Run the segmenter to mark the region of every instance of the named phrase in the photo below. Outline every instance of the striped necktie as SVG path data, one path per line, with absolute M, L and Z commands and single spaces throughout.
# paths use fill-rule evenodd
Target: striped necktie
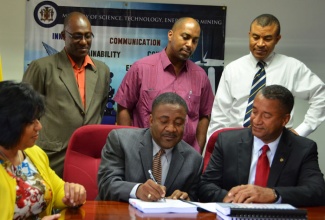
M 161 158 L 161 156 L 166 152 L 162 149 L 161 148 L 159 152 L 158 150 L 158 154 L 157 152 L 153 159 L 153 164 L 152 168 L 154 177 L 158 184 L 161 184 L 162 171 Z
M 250 127 L 250 117 L 253 105 L 253 102 L 257 92 L 265 86 L 266 80 L 266 76 L 264 67 L 265 63 L 263 61 L 259 61 L 257 64 L 260 68 L 258 72 L 255 75 L 253 80 L 247 107 L 245 114 L 243 126 L 246 127 Z

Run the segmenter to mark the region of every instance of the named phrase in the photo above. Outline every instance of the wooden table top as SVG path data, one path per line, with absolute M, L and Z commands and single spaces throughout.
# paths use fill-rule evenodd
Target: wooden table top
M 127 203 L 123 202 L 109 201 L 87 201 L 81 208 L 77 209 L 66 209 L 61 212 L 61 219 L 72 220 L 100 220 L 115 219 L 119 220 L 134 219 L 159 220 L 169 220 L 178 219 L 176 220 L 195 219 L 213 220 L 217 219 L 215 213 L 204 212 L 200 212 L 196 214 L 179 214 L 175 213 L 153 214 L 146 214 L 141 212 L 133 207 Z M 325 220 L 325 206 L 320 207 L 311 207 L 306 208 L 308 212 L 308 220 Z

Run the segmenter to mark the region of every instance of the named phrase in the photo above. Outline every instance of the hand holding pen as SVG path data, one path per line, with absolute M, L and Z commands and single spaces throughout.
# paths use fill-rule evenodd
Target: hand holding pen
M 157 181 L 155 179 L 153 175 L 151 170 L 149 169 L 148 171 L 151 179 L 158 185 L 159 185 Z M 164 196 L 162 196 L 163 201 L 165 202 L 166 201 Z M 150 195 L 149 193 L 148 197 Z
M 165 197 L 166 191 L 166 187 L 158 184 L 153 180 L 152 179 L 148 179 L 145 183 L 139 185 L 139 186 L 136 192 L 136 197 L 144 201 L 157 201 Z
M 180 199 L 185 201 L 187 200 L 189 201 L 190 199 L 188 195 L 188 193 L 178 190 L 175 190 L 172 194 L 172 195 L 167 198 L 176 199 Z M 158 184 L 153 175 L 151 170 L 149 169 L 148 171 L 151 179 L 156 183 Z M 165 198 L 166 197 L 162 197 L 163 201 L 166 201 Z

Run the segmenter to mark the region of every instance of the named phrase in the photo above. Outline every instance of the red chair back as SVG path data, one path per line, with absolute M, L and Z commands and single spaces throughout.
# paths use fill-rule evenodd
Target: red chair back
M 110 131 L 114 129 L 125 128 L 135 128 L 130 126 L 109 125 L 98 124 L 94 125 L 86 125 L 79 128 L 73 133 L 70 139 L 66 153 L 64 165 L 64 169 L 63 178 L 66 182 L 71 182 L 78 183 L 84 186 L 87 192 L 87 200 L 94 200 L 96 197 L 98 192 L 97 183 L 97 174 L 101 159 L 101 153 L 102 149 L 106 142 L 107 137 Z
M 208 164 L 216 142 L 219 134 L 222 132 L 226 131 L 231 130 L 241 129 L 242 127 L 233 127 L 229 128 L 223 128 L 216 131 L 211 135 L 207 143 L 206 149 L 204 157 L 204 163 L 203 172 L 204 172 Z

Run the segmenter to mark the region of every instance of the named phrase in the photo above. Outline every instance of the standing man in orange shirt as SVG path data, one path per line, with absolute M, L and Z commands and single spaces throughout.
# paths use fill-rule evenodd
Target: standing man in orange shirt
M 50 165 L 61 178 L 63 175 L 63 168 L 65 155 L 69 140 L 72 134 L 77 128 L 87 124 L 100 124 L 108 97 L 110 78 L 110 70 L 104 63 L 90 58 L 88 54 L 91 46 L 93 35 L 90 22 L 85 15 L 79 12 L 72 12 L 65 18 L 63 30 L 61 33 L 62 37 L 65 42 L 65 46 L 63 50 L 56 54 L 33 61 L 29 66 L 23 77 L 23 81 L 28 82 L 33 85 L 34 89 L 44 95 L 46 109 L 45 114 L 40 120 L 44 128 L 40 133 L 37 143 L 47 154 L 50 160 Z

